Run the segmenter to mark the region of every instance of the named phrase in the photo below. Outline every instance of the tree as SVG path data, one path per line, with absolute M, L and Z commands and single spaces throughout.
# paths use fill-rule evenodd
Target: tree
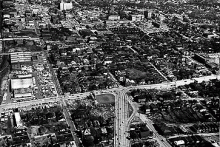
M 143 105 L 139 107 L 139 110 L 145 114 L 146 112 L 147 106 L 145 105 Z
M 94 145 L 94 137 L 92 136 L 84 136 L 82 142 L 84 146 L 89 147 L 93 147 Z

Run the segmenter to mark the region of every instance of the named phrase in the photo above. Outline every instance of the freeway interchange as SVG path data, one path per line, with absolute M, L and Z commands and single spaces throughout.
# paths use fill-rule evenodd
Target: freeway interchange
M 130 90 L 135 89 L 170 89 L 170 88 L 188 84 L 194 82 L 195 80 L 199 82 L 199 83 L 203 81 L 208 81 L 212 79 L 220 79 L 220 76 L 216 75 L 211 75 L 213 76 L 207 76 L 194 79 L 178 80 L 180 81 L 170 82 L 166 82 L 158 84 L 146 85 L 142 85 L 126 87 L 121 87 L 103 90 L 102 89 L 101 93 L 111 93 L 115 95 L 115 126 L 114 132 L 114 146 L 117 147 L 128 147 L 130 146 L 130 142 L 127 138 L 129 137 L 129 129 L 130 123 L 132 119 L 137 113 L 137 109 L 134 105 L 131 99 L 127 94 Z M 91 94 L 91 92 L 86 92 L 84 93 L 80 93 L 66 96 L 60 95 L 56 97 L 51 97 L 37 100 L 25 101 L 17 103 L 12 103 L 4 104 L 0 105 L 0 112 L 2 112 L 9 109 L 18 108 L 24 108 L 29 106 L 33 106 L 40 105 L 46 103 L 53 103 L 55 102 L 60 103 L 64 110 L 64 114 L 72 131 L 73 136 L 75 141 L 76 139 L 74 133 L 74 129 L 75 127 L 66 108 L 65 100 L 67 100 L 82 99 Z M 168 144 L 166 140 L 163 136 L 159 135 L 153 126 L 153 122 L 146 117 L 145 115 L 141 114 L 139 114 L 140 119 L 144 122 L 145 122 L 147 126 L 153 133 L 155 138 L 162 147 L 170 147 L 169 142 Z M 128 105 L 129 104 L 132 106 L 133 110 L 131 116 L 129 116 Z M 100 89 L 99 91 L 97 90 L 98 91 L 94 91 L 94 93 L 100 93 Z

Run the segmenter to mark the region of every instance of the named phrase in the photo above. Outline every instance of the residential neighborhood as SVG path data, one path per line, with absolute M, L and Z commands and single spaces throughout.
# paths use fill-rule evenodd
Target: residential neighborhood
M 219 137 L 220 113 L 219 105 L 220 75 L 219 69 L 220 63 L 220 50 L 219 46 L 220 38 L 220 0 L 206 0 L 200 1 L 192 0 L 68 0 L 0 0 L 0 26 L 1 30 L 0 37 L 0 125 L 0 146 L 5 147 L 146 147 L 220 147 Z

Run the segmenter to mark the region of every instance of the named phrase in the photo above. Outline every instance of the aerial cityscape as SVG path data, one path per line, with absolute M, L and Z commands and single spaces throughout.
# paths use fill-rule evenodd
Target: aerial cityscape
M 0 38 L 0 147 L 220 147 L 220 0 L 0 0 L 0 26 L 1 30 Z

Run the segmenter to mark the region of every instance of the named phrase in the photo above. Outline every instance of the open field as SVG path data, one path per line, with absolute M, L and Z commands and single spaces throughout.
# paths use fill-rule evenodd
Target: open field
M 96 100 L 100 103 L 105 104 L 110 103 L 114 103 L 115 101 L 115 96 L 112 94 L 99 94 L 101 95 L 96 95 Z

